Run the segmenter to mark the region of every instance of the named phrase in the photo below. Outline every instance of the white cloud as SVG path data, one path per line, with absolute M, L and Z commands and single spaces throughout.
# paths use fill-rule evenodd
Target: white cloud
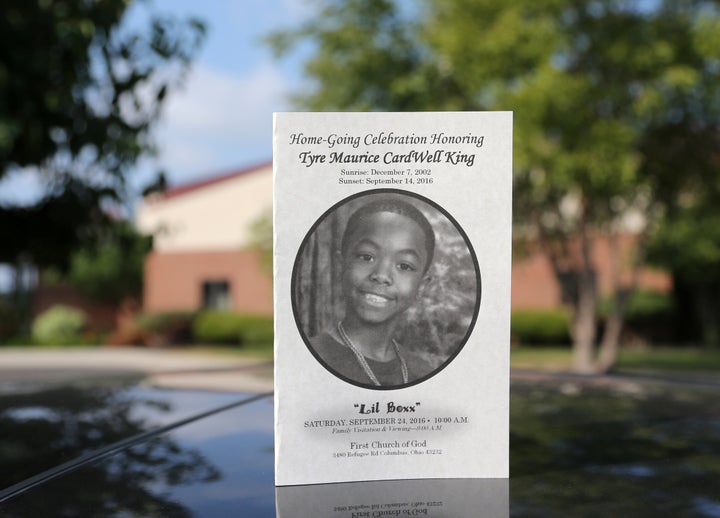
M 183 90 L 174 94 L 168 101 L 157 135 L 161 147 L 160 162 L 167 169 L 172 182 L 205 172 L 217 172 L 218 167 L 239 167 L 254 161 L 271 158 L 272 112 L 286 109 L 286 81 L 279 69 L 267 62 L 246 75 L 236 75 L 200 64 L 195 66 Z
M 286 20 L 295 22 L 303 20 L 311 13 L 315 11 L 317 4 L 314 5 L 307 0 L 281 0 L 284 10 L 286 14 L 285 18 Z

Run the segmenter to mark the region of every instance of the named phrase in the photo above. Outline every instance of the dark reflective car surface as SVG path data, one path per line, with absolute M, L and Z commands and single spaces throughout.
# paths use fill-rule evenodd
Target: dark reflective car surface
M 253 516 L 274 516 L 272 401 L 271 396 L 151 388 L 120 384 L 104 384 L 98 387 L 83 385 L 47 388 L 32 393 L 1 396 L 0 418 L 3 430 L 12 431 L 12 437 L 4 433 L 0 439 L 0 459 L 4 487 L 14 484 L 0 494 L 0 516 L 232 516 L 237 514 L 238 503 Z M 34 481 L 27 478 L 53 466 L 60 466 Z
M 511 429 L 511 516 L 605 516 L 620 512 L 625 516 L 720 517 L 720 385 L 685 382 L 655 382 L 637 379 L 599 378 L 539 379 L 516 379 L 513 385 Z
M 238 394 L 180 390 L 146 388 L 130 382 L 92 382 L 50 386 L 31 384 L 20 384 L 6 388 L 0 396 L 0 467 L 0 488 L 8 487 L 40 472 L 107 446 L 182 420 L 212 408 L 222 406 L 238 400 Z
M 4 487 L 72 457 L 85 454 L 83 461 L 57 476 L 23 488 L 23 483 L 1 493 L 0 516 L 317 516 L 321 517 L 382 516 L 606 516 L 621 512 L 626 516 L 720 517 L 720 386 L 712 383 L 670 382 L 628 378 L 587 378 L 515 373 L 512 386 L 511 417 L 511 481 L 399 481 L 279 488 L 273 486 L 272 397 L 226 393 L 151 389 L 134 386 L 66 387 L 59 392 L 36 391 L 5 400 L 0 410 L 0 458 Z M 93 460 L 89 452 L 99 449 L 103 455 Z M 25 472 L 20 456 L 29 464 Z

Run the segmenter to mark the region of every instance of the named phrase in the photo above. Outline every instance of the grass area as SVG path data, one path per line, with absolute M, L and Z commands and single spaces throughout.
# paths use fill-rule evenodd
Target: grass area
M 649 374 L 660 374 L 664 373 L 681 375 L 706 374 L 713 377 L 720 376 L 720 350 L 683 347 L 656 347 L 644 349 L 621 349 L 616 371 Z M 572 364 L 572 352 L 570 346 L 544 347 L 526 347 L 520 346 L 511 348 L 511 367 L 519 369 L 533 369 L 549 371 L 570 371 Z M 273 360 L 273 349 L 271 344 L 240 346 L 193 346 L 187 349 L 194 352 L 269 360 Z
M 654 347 L 645 349 L 621 349 L 616 370 L 627 372 L 693 374 L 704 373 L 720 376 L 720 350 L 685 347 Z M 550 371 L 570 371 L 572 364 L 572 352 L 569 346 L 544 347 L 530 346 L 516 346 L 511 349 L 511 367 L 519 369 L 534 369 Z M 247 358 L 273 361 L 273 347 L 271 343 L 236 346 L 204 345 L 180 346 L 176 350 L 194 353 L 241 358 Z M 41 348 L 49 349 L 61 347 L 43 346 Z M 79 346 L 91 349 L 99 346 Z M 41 346 L 30 346 L 37 349 Z
M 709 349 L 657 347 L 645 349 L 629 349 L 621 350 L 618 365 L 618 369 L 702 372 L 715 372 L 720 373 L 720 350 Z
M 571 365 L 571 349 L 568 347 L 528 347 L 519 346 L 511 348 L 511 368 L 517 368 L 566 371 L 570 369 Z
M 617 370 L 622 371 L 647 372 L 698 373 L 711 373 L 720 374 L 720 350 L 683 347 L 654 347 L 645 349 L 621 349 L 617 365 Z M 565 371 L 571 369 L 571 358 L 572 352 L 570 347 L 516 347 L 511 350 L 511 368 L 518 368 Z

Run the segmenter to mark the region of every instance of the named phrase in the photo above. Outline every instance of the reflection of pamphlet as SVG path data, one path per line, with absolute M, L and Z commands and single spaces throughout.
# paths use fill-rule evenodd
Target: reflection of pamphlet
M 284 113 L 275 115 L 274 142 L 276 485 L 289 485 L 370 480 L 441 478 L 503 478 L 508 476 L 508 382 L 510 283 L 512 114 L 507 112 L 418 113 Z
M 509 517 L 509 488 L 507 479 L 433 479 L 429 480 L 402 480 L 281 487 L 276 488 L 276 506 L 278 518 L 292 517 L 339 518 L 383 517 L 410 516 L 433 518 L 462 517 L 477 517 L 500 518 Z

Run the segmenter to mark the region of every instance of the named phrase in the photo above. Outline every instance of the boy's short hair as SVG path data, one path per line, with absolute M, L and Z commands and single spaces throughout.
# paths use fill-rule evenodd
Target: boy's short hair
M 362 220 L 370 215 L 382 212 L 388 212 L 404 216 L 412 220 L 418 224 L 422 231 L 425 237 L 425 248 L 427 256 L 426 264 L 424 266 L 424 271 L 427 271 L 432 261 L 435 248 L 435 233 L 430 223 L 421 211 L 413 205 L 397 196 L 387 195 L 383 196 L 367 203 L 356 210 L 350 217 L 347 222 L 341 241 L 341 254 L 346 255 L 347 249 L 350 245 L 350 239 Z

